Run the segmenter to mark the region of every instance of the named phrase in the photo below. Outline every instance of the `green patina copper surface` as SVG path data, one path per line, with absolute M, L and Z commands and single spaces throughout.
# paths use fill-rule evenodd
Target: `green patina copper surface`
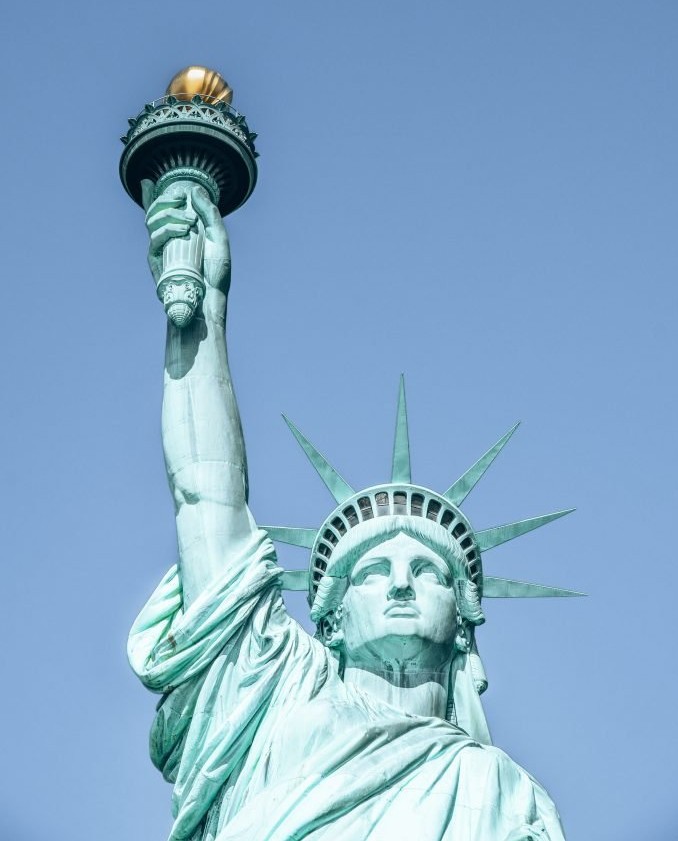
M 485 473 L 519 426 L 519 421 L 493 446 L 452 485 L 443 495 L 456 505 L 461 505 L 468 495 Z
M 354 491 L 341 476 L 287 417 L 283 415 L 284 420 L 332 495 L 337 503 L 341 503 L 353 495 Z
M 411 480 L 411 469 L 407 412 L 404 382 L 404 376 L 401 375 L 399 389 L 395 436 L 393 452 L 391 480 L 392 483 L 404 483 L 409 484 Z
M 562 597 L 580 595 L 568 589 L 487 576 L 481 553 L 563 516 L 567 510 L 477 532 L 459 507 L 516 430 L 514 426 L 443 494 L 412 483 L 404 380 L 400 381 L 390 482 L 355 491 L 289 419 L 288 426 L 333 497 L 336 506 L 318 528 L 258 527 L 247 503 L 247 466 L 239 415 L 228 364 L 224 325 L 231 270 L 228 240 L 210 183 L 176 176 L 159 185 L 148 177 L 141 186 L 150 237 L 149 264 L 159 288 L 168 270 L 167 252 L 196 270 L 202 291 L 189 318 L 180 325 L 170 316 L 166 346 L 162 426 L 165 461 L 176 512 L 178 563 L 166 574 L 133 625 L 127 649 L 132 667 L 148 688 L 161 695 L 151 733 L 151 759 L 174 787 L 171 841 L 392 841 L 403 838 L 433 841 L 562 841 L 563 833 L 555 807 L 544 788 L 491 742 L 480 696 L 488 684 L 478 650 L 477 629 L 484 621 L 482 598 Z M 306 590 L 318 633 L 309 636 L 287 613 L 281 589 Z M 279 567 L 271 538 L 310 549 L 309 570 L 283 570 Z M 190 251 L 191 236 L 200 237 L 202 252 Z M 134 142 L 137 122 L 126 140 Z

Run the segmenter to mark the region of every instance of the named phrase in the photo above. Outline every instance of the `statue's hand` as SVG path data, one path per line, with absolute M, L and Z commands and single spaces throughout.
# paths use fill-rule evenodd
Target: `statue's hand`
M 219 290 L 227 295 L 230 284 L 231 268 L 230 246 L 227 233 L 222 219 L 217 208 L 212 202 L 205 188 L 196 185 L 191 192 L 192 205 L 204 225 L 205 233 L 204 258 L 203 270 L 205 282 L 209 286 Z
M 205 237 L 203 270 L 204 280 L 208 287 L 227 295 L 230 284 L 230 248 L 227 234 L 218 210 L 203 187 L 195 185 L 190 192 L 190 201 L 187 201 L 187 192 L 171 197 L 161 196 L 152 201 L 153 183 L 145 180 L 142 184 L 147 227 L 150 238 L 148 262 L 157 285 L 163 270 L 163 248 L 171 238 L 186 236 L 199 220 L 203 223 Z

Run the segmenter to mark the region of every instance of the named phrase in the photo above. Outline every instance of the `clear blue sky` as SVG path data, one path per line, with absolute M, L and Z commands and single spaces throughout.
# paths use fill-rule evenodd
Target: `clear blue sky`
M 147 760 L 147 735 L 155 700 L 136 681 L 124 660 L 127 626 L 175 554 L 172 508 L 164 475 L 158 427 L 165 320 L 146 268 L 144 219 L 118 183 L 119 138 L 131 117 L 186 63 L 203 63 L 221 69 L 235 89 L 235 103 L 259 134 L 260 178 L 253 198 L 229 220 L 234 262 L 229 343 L 250 458 L 253 512 L 260 522 L 316 526 L 332 502 L 278 417 L 285 410 L 356 487 L 388 478 L 398 374 L 407 373 L 414 480 L 442 491 L 518 418 L 524 426 L 464 508 L 478 528 L 575 505 L 573 516 L 486 555 L 486 572 L 585 590 L 586 601 L 489 603 L 479 641 L 490 681 L 485 704 L 496 741 L 550 789 L 573 841 L 674 841 L 678 836 L 676 705 L 676 373 L 678 4 L 651 0 L 441 2 L 319 2 L 38 4 L 27 0 L 3 10 L 3 300 L 2 526 L 3 566 L 0 828 L 1 841 L 145 841 L 164 838 L 170 824 L 170 790 Z M 289 550 L 283 562 L 303 566 L 303 552 Z

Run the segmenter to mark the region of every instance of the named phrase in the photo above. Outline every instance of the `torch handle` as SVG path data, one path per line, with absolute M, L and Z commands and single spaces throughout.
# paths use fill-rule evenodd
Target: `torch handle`
M 205 233 L 203 222 L 199 218 L 186 236 L 173 238 L 167 242 L 163 250 L 163 271 L 157 284 L 157 294 L 163 304 L 168 317 L 177 327 L 182 328 L 191 321 L 205 294 L 205 284 L 203 274 L 203 265 Z M 176 182 L 168 186 L 162 195 L 172 199 L 177 195 L 186 195 L 186 209 L 191 210 L 191 193 L 192 183 Z

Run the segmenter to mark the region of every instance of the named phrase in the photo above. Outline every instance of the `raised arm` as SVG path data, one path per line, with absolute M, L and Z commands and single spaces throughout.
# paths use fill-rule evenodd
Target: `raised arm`
M 227 235 L 218 211 L 202 187 L 193 187 L 188 208 L 185 195 L 177 200 L 160 198 L 148 206 L 146 220 L 150 235 L 149 263 L 157 283 L 162 267 L 162 248 L 169 238 L 185 236 L 200 217 L 205 229 L 204 275 L 207 289 L 204 300 L 190 323 L 181 330 L 168 321 L 162 416 L 162 434 L 167 473 L 175 504 L 180 569 L 185 607 L 225 568 L 229 556 L 255 527 L 247 506 L 247 465 L 240 418 L 229 371 L 225 337 L 225 317 L 230 278 L 230 253 Z

